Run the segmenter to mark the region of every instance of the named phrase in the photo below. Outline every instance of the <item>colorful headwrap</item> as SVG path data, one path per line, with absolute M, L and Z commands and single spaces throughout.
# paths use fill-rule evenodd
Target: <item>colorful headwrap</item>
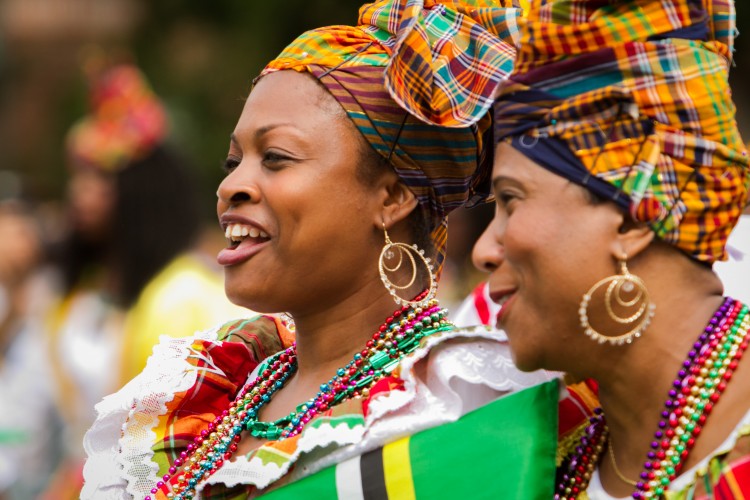
M 648 224 L 659 237 L 701 262 L 711 263 L 725 257 L 724 245 L 748 197 L 748 158 L 734 119 L 735 113 L 727 80 L 735 33 L 735 14 L 732 0 L 634 0 L 613 2 L 598 0 L 562 0 L 533 3 L 524 29 L 515 69 L 494 106 L 496 140 L 508 139 L 516 149 L 543 166 L 621 205 L 634 219 Z
M 118 171 L 133 161 L 142 158 L 152 151 L 155 146 L 163 140 L 167 132 L 167 118 L 164 108 L 152 90 L 144 76 L 137 68 L 129 65 L 111 67 L 93 79 L 91 91 L 91 113 L 75 124 L 70 131 L 67 138 L 67 146 L 70 157 L 74 162 L 95 167 L 110 172 Z
M 490 119 L 487 113 L 498 85 L 512 70 L 520 9 L 511 8 L 511 0 L 382 0 L 362 6 L 357 26 L 333 26 L 312 30 L 300 36 L 263 70 L 261 76 L 282 69 L 311 73 L 331 92 L 366 139 L 393 167 L 430 215 L 433 242 L 438 252 L 438 263 L 442 265 L 447 235 L 446 216 L 453 208 L 488 200 L 491 159 L 486 147 L 492 147 Z

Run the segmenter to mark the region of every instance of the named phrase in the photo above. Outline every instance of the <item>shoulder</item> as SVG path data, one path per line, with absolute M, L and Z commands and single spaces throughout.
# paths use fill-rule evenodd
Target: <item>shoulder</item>
M 374 435 L 407 434 L 455 420 L 463 415 L 499 398 L 554 378 L 552 374 L 541 372 L 524 373 L 515 366 L 503 332 L 483 326 L 452 329 L 424 339 L 418 349 L 403 359 L 393 374 L 403 382 L 398 389 L 389 391 L 386 397 L 370 398 L 367 409 L 367 421 L 372 426 Z
M 191 438 L 202 429 L 205 422 L 221 412 L 262 360 L 290 343 L 291 335 L 275 317 L 259 316 L 254 318 L 226 323 L 204 332 L 181 338 L 161 337 L 143 371 L 116 393 L 103 399 L 96 407 L 97 419 L 84 438 L 84 446 L 88 457 L 84 471 L 85 486 L 81 498 L 97 498 L 102 491 L 121 490 L 141 498 L 149 492 L 138 489 L 145 484 L 154 484 L 158 481 L 157 472 L 164 463 L 171 442 Z

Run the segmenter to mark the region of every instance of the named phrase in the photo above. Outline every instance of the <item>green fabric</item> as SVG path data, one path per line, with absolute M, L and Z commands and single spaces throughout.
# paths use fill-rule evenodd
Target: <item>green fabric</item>
M 551 498 L 554 491 L 558 398 L 559 385 L 555 380 L 501 398 L 465 415 L 457 421 L 419 432 L 410 438 L 409 449 L 414 490 L 417 499 L 459 498 L 462 494 L 472 498 L 514 499 Z M 336 466 L 331 466 L 317 473 L 263 495 L 263 500 L 281 500 L 305 498 L 337 499 Z M 377 485 L 362 484 L 365 498 L 376 489 Z M 379 483 L 382 491 L 382 476 L 375 483 Z

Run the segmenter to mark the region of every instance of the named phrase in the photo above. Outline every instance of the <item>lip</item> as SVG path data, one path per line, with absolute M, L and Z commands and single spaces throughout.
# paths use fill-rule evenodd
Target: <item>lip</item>
M 496 304 L 500 305 L 500 309 L 496 316 L 496 327 L 500 329 L 504 318 L 507 314 L 516 296 L 516 289 L 504 289 L 500 290 L 491 290 L 489 294 L 490 299 Z
M 270 243 L 270 239 L 261 242 L 260 243 L 249 238 L 242 241 L 235 247 L 228 247 L 221 250 L 217 255 L 217 260 L 218 264 L 225 267 L 238 265 L 248 260 L 259 252 Z M 230 224 L 241 224 L 254 227 L 268 234 L 268 231 L 260 224 L 254 220 L 237 214 L 232 214 L 226 213 L 221 215 L 220 222 L 223 231 Z

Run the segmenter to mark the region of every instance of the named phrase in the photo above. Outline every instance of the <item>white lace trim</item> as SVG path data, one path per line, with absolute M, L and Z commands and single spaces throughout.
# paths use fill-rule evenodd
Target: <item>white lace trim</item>
M 286 474 L 292 464 L 297 463 L 290 475 L 291 480 L 311 474 L 325 467 L 370 450 L 406 435 L 447 422 L 454 421 L 462 415 L 507 393 L 548 380 L 552 377 L 542 372 L 522 373 L 513 365 L 508 346 L 502 333 L 484 326 L 454 330 L 426 338 L 426 344 L 401 361 L 400 374 L 406 389 L 371 400 L 365 425 L 351 428 L 344 424 L 333 427 L 328 424 L 308 428 L 300 438 L 290 460 L 280 467 L 274 464 L 264 464 L 257 458 L 237 457 L 228 462 L 204 483 L 211 484 L 222 483 L 228 485 L 251 484 L 263 489 Z M 190 346 L 196 338 L 211 341 L 216 340 L 216 329 L 187 339 L 163 338 L 143 372 L 117 393 L 108 397 L 97 406 L 99 417 L 86 437 L 85 446 L 89 458 L 84 469 L 85 486 L 81 498 L 112 499 L 130 498 L 127 493 L 143 498 L 157 481 L 157 465 L 153 460 L 154 429 L 175 394 L 189 389 L 196 381 L 197 371 L 186 362 Z M 425 369 L 418 368 L 420 362 L 428 363 Z
M 133 497 L 142 498 L 148 494 L 158 480 L 158 466 L 153 460 L 152 446 L 156 438 L 154 429 L 158 424 L 158 418 L 167 412 L 166 406 L 176 394 L 187 390 L 196 383 L 198 371 L 186 361 L 191 356 L 200 355 L 190 349 L 195 340 L 217 341 L 217 328 L 185 338 L 174 338 L 162 336 L 143 372 L 116 393 L 106 397 L 96 406 L 97 419 L 84 438 L 84 448 L 88 457 L 83 471 L 85 483 L 81 495 L 81 499 L 128 499 Z

